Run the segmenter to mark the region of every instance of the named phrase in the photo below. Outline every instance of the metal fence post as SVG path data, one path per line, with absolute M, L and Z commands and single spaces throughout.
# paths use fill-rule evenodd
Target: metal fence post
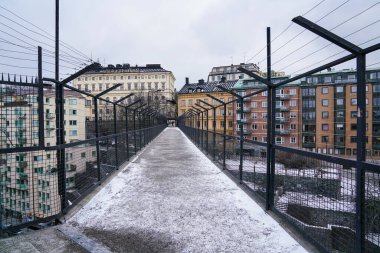
M 266 194 L 266 209 L 268 210 L 272 208 L 274 203 L 274 191 L 275 169 L 275 151 L 274 147 L 275 143 L 275 123 L 276 92 L 274 87 L 270 86 L 268 87 L 267 102 L 267 155 L 267 171 L 266 175 L 267 179 L 266 186 L 267 187 Z M 270 27 L 267 27 L 267 79 L 268 83 L 271 83 L 271 40 Z
M 125 116 L 126 123 L 125 128 L 126 126 L 126 139 L 127 155 L 127 160 L 128 162 L 130 157 L 129 146 L 129 135 L 128 130 L 129 132 L 128 125 L 128 107 L 125 107 L 126 118 Z
M 100 155 L 99 138 L 99 118 L 98 107 L 98 103 L 97 98 L 93 98 L 94 107 L 95 111 L 95 127 L 96 145 L 97 163 L 97 167 L 98 179 L 99 183 L 101 181 L 101 177 L 100 162 Z
M 226 117 L 227 111 L 226 113 L 227 107 L 226 103 L 224 103 L 224 130 L 223 147 L 223 169 L 226 169 L 226 130 L 227 126 Z
M 355 219 L 356 227 L 356 252 L 364 252 L 365 242 L 365 217 L 364 213 L 365 207 L 365 173 L 363 164 L 366 158 L 366 98 L 366 80 L 365 76 L 366 64 L 366 56 L 363 54 L 357 54 L 357 109 L 358 107 L 357 116 L 357 156 L 356 181 L 356 215 Z
M 116 113 L 116 104 L 113 104 L 113 108 L 114 120 L 113 124 L 114 124 L 115 143 L 115 156 L 116 170 L 120 169 L 119 168 L 118 151 L 118 139 L 116 133 L 117 135 L 117 130 Z
M 244 128 L 243 121 L 243 114 L 244 116 L 243 108 L 244 108 L 243 104 L 244 100 L 243 97 L 239 97 L 239 101 L 241 106 L 240 115 L 240 152 L 240 156 L 239 173 L 239 179 L 240 183 L 242 183 L 243 175 L 243 146 L 244 142 L 243 133 L 243 126 Z
M 217 108 L 213 107 L 213 158 L 214 162 L 216 158 L 216 109 Z

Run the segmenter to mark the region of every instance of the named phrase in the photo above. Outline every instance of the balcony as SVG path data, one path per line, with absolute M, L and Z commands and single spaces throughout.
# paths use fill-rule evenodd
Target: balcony
M 289 107 L 285 106 L 276 106 L 276 110 L 278 110 L 282 112 L 288 112 L 290 110 Z
M 19 179 L 22 180 L 27 180 L 28 178 L 28 174 L 24 173 L 25 172 L 20 172 L 19 175 Z
M 281 118 L 277 118 L 275 119 L 276 123 L 286 123 L 290 121 L 290 118 L 288 117 L 283 117 Z
M 26 114 L 19 114 L 17 115 L 18 119 L 26 119 Z
M 290 99 L 290 96 L 287 94 L 276 94 L 276 98 L 278 98 L 280 100 L 286 100 Z
M 244 135 L 247 135 L 252 134 L 252 130 L 248 130 L 244 129 L 243 132 Z M 241 130 L 238 129 L 237 132 L 238 133 L 240 134 Z
M 246 124 L 250 124 L 251 122 L 251 120 L 247 118 L 243 118 L 245 119 L 237 120 L 238 125 L 239 124 L 241 123 Z
M 27 167 L 28 163 L 25 161 L 19 161 L 19 166 L 18 167 L 22 169 Z
M 275 133 L 277 135 L 289 135 L 290 133 L 290 131 L 288 130 L 276 130 Z
M 51 119 L 55 118 L 55 115 L 51 113 L 46 113 L 46 119 Z
M 27 138 L 25 137 L 18 137 L 17 139 L 19 144 L 24 145 L 26 144 L 27 140 Z
M 26 184 L 22 183 L 20 184 L 16 184 L 16 188 L 20 189 L 21 190 L 27 190 L 28 188 L 28 186 Z
M 243 113 L 247 113 L 251 112 L 251 108 L 249 107 L 243 107 L 242 111 L 243 109 Z M 237 113 L 240 113 L 241 112 L 241 108 L 237 108 Z
M 302 142 L 302 147 L 305 148 L 315 148 L 316 145 L 315 142 L 304 142 L 303 144 Z
M 5 181 L 0 181 L 0 185 L 3 186 L 4 186 L 8 185 L 8 181 L 7 181 L 3 180 Z

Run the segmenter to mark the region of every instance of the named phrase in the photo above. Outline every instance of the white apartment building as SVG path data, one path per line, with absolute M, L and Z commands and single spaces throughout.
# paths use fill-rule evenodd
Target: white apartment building
M 147 100 L 149 95 L 150 101 L 159 101 L 160 108 L 161 112 L 166 112 L 170 116 L 175 116 L 175 105 L 169 101 L 174 101 L 175 97 L 175 91 L 174 86 L 175 78 L 172 72 L 162 68 L 160 64 L 148 64 L 145 66 L 131 66 L 128 64 L 118 64 L 115 66 L 113 65 L 109 65 L 98 70 L 88 72 L 73 81 L 73 87 L 89 92 L 93 94 L 97 94 L 111 87 L 116 84 L 121 83 L 122 85 L 116 89 L 104 95 L 104 98 L 111 101 L 115 101 L 133 92 L 138 97 L 145 97 Z M 87 110 L 86 119 L 93 119 L 95 114 L 94 110 Z M 99 114 L 105 113 L 104 103 L 100 101 L 99 106 Z M 87 108 L 89 108 L 93 101 L 88 98 L 86 102 Z M 131 97 L 129 100 L 125 102 L 131 102 Z
M 249 76 L 239 71 L 238 68 L 241 67 L 253 72 L 260 72 L 259 68 L 256 64 L 252 63 L 241 63 L 238 65 L 233 65 L 233 64 L 225 66 L 221 66 L 213 67 L 211 71 L 208 76 L 208 80 L 207 82 L 217 81 L 221 81 L 223 77 L 224 77 L 226 81 L 234 81 L 240 79 L 249 78 Z
M 3 211 L 3 219 L 33 219 L 33 217 L 43 218 L 60 212 L 60 198 L 58 192 L 58 181 L 56 155 L 56 151 L 42 151 L 19 152 L 0 155 L 0 204 Z M 0 148 L 27 147 L 38 146 L 39 141 L 38 130 L 38 112 L 37 93 L 30 90 L 2 93 L 0 104 Z M 70 91 L 65 91 L 65 139 L 66 143 L 85 139 L 85 98 L 80 94 Z M 75 174 L 84 172 L 86 168 L 86 163 L 96 160 L 95 148 L 84 148 L 80 146 L 66 149 L 66 185 L 68 189 L 75 186 Z M 56 145 L 55 102 L 55 92 L 50 90 L 44 90 L 44 119 L 45 137 L 44 142 L 47 147 Z

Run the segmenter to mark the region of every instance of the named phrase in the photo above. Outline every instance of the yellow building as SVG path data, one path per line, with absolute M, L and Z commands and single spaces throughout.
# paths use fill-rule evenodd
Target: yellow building
M 180 90 L 178 93 L 178 116 L 180 116 L 197 104 L 201 100 L 213 106 L 217 106 L 221 104 L 220 103 L 206 95 L 209 94 L 222 101 L 227 103 L 233 100 L 234 98 L 230 93 L 221 91 L 220 89 L 215 86 L 219 85 L 219 84 L 228 89 L 232 88 L 237 81 L 219 82 L 205 82 L 200 79 L 198 83 L 188 83 L 188 80 L 186 83 Z M 234 130 L 234 120 L 233 103 L 227 104 L 227 111 L 225 113 L 222 105 L 216 109 L 216 131 L 223 134 L 224 128 L 224 124 L 226 124 L 227 134 L 232 135 Z M 208 121 L 209 130 L 213 130 L 213 109 L 208 110 L 209 122 Z M 206 114 L 204 113 L 204 119 L 202 123 L 205 130 L 206 128 Z M 203 107 L 207 108 L 211 108 L 204 103 L 200 103 Z M 224 122 L 224 112 L 226 115 L 226 122 Z M 196 107 L 200 109 L 200 107 Z

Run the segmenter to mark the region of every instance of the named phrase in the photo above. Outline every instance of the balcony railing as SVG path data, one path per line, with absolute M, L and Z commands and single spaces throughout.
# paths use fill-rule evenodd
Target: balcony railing
M 247 118 L 243 118 L 245 119 L 237 120 L 238 125 L 240 123 L 246 124 L 250 124 L 251 120 Z
M 243 132 L 244 135 L 248 135 L 252 133 L 252 130 L 248 130 L 244 129 Z M 237 133 L 240 133 L 242 131 L 239 129 L 238 128 Z
M 276 130 L 275 133 L 277 135 L 289 135 L 290 133 L 290 131 L 288 130 Z
M 21 183 L 22 184 L 16 184 L 16 187 L 22 190 L 27 190 L 28 188 L 29 187 L 25 184 Z
M 21 172 L 20 171 L 19 176 L 20 180 L 24 180 L 28 179 L 28 177 L 27 173 Z
M 46 115 L 46 119 L 51 119 L 55 118 L 55 115 L 51 113 L 47 113 Z
M 285 106 L 276 106 L 276 110 L 278 110 L 282 112 L 286 112 L 290 110 L 289 107 Z
M 19 144 L 24 145 L 26 144 L 27 140 L 28 139 L 24 137 L 21 137 L 17 138 Z
M 287 94 L 276 94 L 276 98 L 279 98 L 281 100 L 286 100 L 290 98 L 291 97 Z
M 243 107 L 243 109 L 241 108 L 237 108 L 237 113 L 238 113 L 242 112 L 240 111 L 243 110 L 243 113 L 247 113 L 251 112 L 251 108 L 249 107 Z
M 276 118 L 276 122 L 281 123 L 286 123 L 290 121 L 290 118 L 288 117 L 283 117 L 279 118 Z
M 26 168 L 28 164 L 27 161 L 19 161 L 19 168 Z

